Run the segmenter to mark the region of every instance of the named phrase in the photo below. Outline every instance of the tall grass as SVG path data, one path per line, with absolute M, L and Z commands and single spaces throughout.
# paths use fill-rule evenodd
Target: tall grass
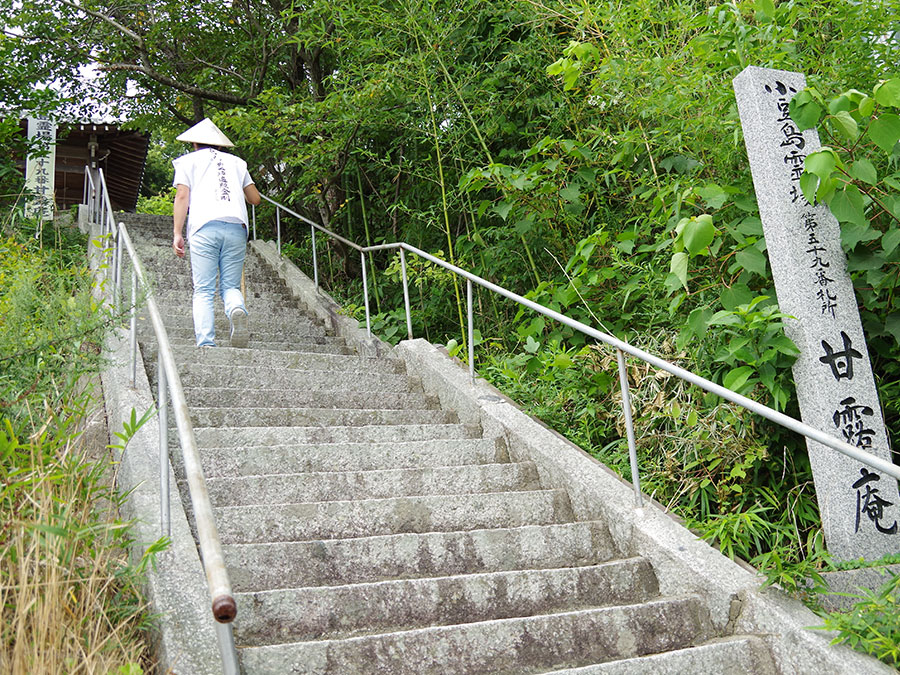
M 17 438 L 8 419 L 1 420 L 5 428 L 0 433 L 3 478 L 2 507 L 5 515 L 0 546 L 0 673 L 89 673 L 142 672 L 138 664 L 146 659 L 142 631 L 148 627 L 144 604 L 139 591 L 142 564 L 131 565 L 127 558 L 128 526 L 117 518 L 118 496 L 105 480 L 106 463 L 93 460 L 77 426 L 77 418 L 64 412 L 62 417 L 50 416 L 45 427 L 29 439 Z
M 119 498 L 112 483 L 113 470 L 104 441 L 90 442 L 84 432 L 86 419 L 101 405 L 87 384 L 100 367 L 100 346 L 106 327 L 114 320 L 91 296 L 91 278 L 85 262 L 86 240 L 71 229 L 37 225 L 19 217 L 5 219 L 0 246 L 0 485 L 0 673 L 110 673 L 134 675 L 149 665 L 144 634 L 150 623 L 139 589 L 147 557 L 133 564 L 128 558 L 129 526 L 118 517 Z

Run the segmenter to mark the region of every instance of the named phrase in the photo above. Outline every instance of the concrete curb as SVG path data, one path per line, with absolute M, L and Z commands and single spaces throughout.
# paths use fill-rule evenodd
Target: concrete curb
M 457 412 L 462 423 L 482 423 L 486 438 L 495 434 L 506 439 L 512 461 L 535 461 L 543 487 L 561 487 L 568 491 L 577 520 L 604 519 L 622 555 L 645 556 L 652 564 L 659 579 L 660 591 L 663 595 L 698 594 L 706 600 L 714 630 L 723 635 L 739 633 L 763 635 L 781 672 L 876 673 L 896 673 L 891 667 L 845 647 L 829 645 L 832 635 L 808 629 L 823 622 L 803 605 L 775 589 L 761 589 L 760 577 L 722 555 L 653 504 L 635 509 L 633 487 L 575 445 L 521 411 L 510 399 L 481 379 L 471 384 L 467 370 L 444 351 L 421 339 L 399 343 L 393 354 L 406 361 L 408 371 L 419 374 L 426 393 L 438 396 L 444 406 Z
M 359 327 L 359 322 L 352 318 L 341 314 L 339 305 L 321 288 L 317 289 L 313 281 L 302 272 L 290 261 L 279 256 L 276 243 L 270 241 L 254 240 L 250 242 L 251 249 L 275 272 L 283 279 L 294 297 L 304 304 L 309 312 L 330 328 L 334 335 L 345 338 L 348 344 L 356 349 L 359 355 L 376 357 L 391 353 L 392 346 L 375 337 L 369 338 L 364 330 Z
M 174 473 L 169 465 L 172 543 L 166 551 L 156 556 L 156 565 L 148 567 L 146 591 L 153 614 L 158 614 L 157 654 L 161 672 L 182 673 L 186 675 L 217 675 L 223 672 L 204 572 L 178 491 Z M 134 520 L 132 557 L 137 560 L 152 542 L 161 537 L 159 521 L 159 434 L 158 419 L 155 415 L 134 435 L 124 452 L 114 451 L 120 462 L 117 477 L 117 490 L 129 496 L 123 506 L 124 517 Z M 101 375 L 110 431 L 121 430 L 135 410 L 138 418 L 147 410 L 155 407 L 142 362 L 138 362 L 137 387 L 131 387 L 130 350 L 127 333 L 108 337 L 105 350 L 109 362 Z

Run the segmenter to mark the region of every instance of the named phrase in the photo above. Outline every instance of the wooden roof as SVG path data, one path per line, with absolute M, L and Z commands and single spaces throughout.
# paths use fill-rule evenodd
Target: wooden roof
M 85 123 L 62 123 L 58 126 L 56 151 L 55 196 L 57 208 L 64 209 L 82 202 L 84 190 L 84 170 L 90 158 L 89 144 L 93 138 L 99 144 L 96 154 L 99 168 L 103 169 L 113 208 L 117 210 L 134 211 L 139 194 L 149 143 L 149 136 L 138 131 L 121 129 L 117 124 Z M 27 134 L 27 123 L 24 119 L 20 124 Z

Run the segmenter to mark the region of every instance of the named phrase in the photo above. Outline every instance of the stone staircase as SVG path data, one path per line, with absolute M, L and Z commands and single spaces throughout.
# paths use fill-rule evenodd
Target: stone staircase
M 533 462 L 513 462 L 505 439 L 486 435 L 479 424 L 461 423 L 453 410 L 443 410 L 400 359 L 360 356 L 347 340 L 333 335 L 309 316 L 260 257 L 249 253 L 245 269 L 251 336 L 248 350 L 231 349 L 220 303 L 217 308 L 217 348 L 195 349 L 191 322 L 189 262 L 176 259 L 170 247 L 170 220 L 131 216 L 126 221 L 147 271 L 159 281 L 157 297 L 174 347 L 239 608 L 233 631 L 244 673 L 777 673 L 773 658 L 762 637 L 716 634 L 704 600 L 696 594 L 661 597 L 654 567 L 645 559 L 618 551 L 605 521 L 576 521 L 567 491 L 542 485 Z M 140 320 L 139 337 L 149 379 L 156 381 L 156 354 L 148 319 Z M 182 477 L 176 434 L 169 430 L 176 477 Z

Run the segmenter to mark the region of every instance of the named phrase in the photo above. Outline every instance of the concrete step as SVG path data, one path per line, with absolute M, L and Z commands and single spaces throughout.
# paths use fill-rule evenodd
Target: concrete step
M 292 503 L 375 499 L 406 496 L 478 493 L 541 489 L 534 463 L 529 462 L 519 463 L 478 464 L 450 467 L 387 469 L 363 471 L 315 472 L 235 477 L 208 478 L 207 485 L 211 501 L 216 506 Z
M 242 427 L 246 428 L 275 427 L 363 427 L 373 425 L 437 425 L 452 424 L 458 421 L 456 413 L 432 409 L 356 409 L 270 407 L 254 408 L 248 407 L 238 408 L 204 407 L 191 406 L 190 411 L 192 422 L 196 428 L 211 427 Z M 170 419 L 170 425 L 174 427 L 174 419 Z
M 253 324 L 252 319 L 249 328 L 250 340 L 254 345 L 264 349 L 275 349 L 277 345 L 290 344 L 295 335 L 290 332 L 278 330 L 274 331 L 264 330 Z M 185 320 L 185 327 L 167 327 L 167 335 L 182 342 L 189 341 L 195 341 L 195 336 L 193 328 L 188 328 Z M 217 321 L 215 336 L 217 347 L 230 347 L 230 328 Z M 143 340 L 155 340 L 152 328 L 148 322 L 139 324 L 139 337 Z M 311 336 L 305 335 L 299 335 L 296 339 L 302 339 Z
M 296 338 L 295 342 L 268 343 L 264 344 L 250 339 L 248 349 L 236 349 L 226 345 L 218 346 L 215 351 L 226 350 L 234 352 L 252 350 L 273 352 L 280 351 L 288 352 L 337 354 L 342 355 L 355 355 L 355 351 L 347 345 L 345 340 L 341 338 L 308 336 Z M 193 356 L 199 356 L 209 350 L 203 349 L 196 349 L 195 338 L 175 338 L 170 335 L 169 340 L 176 354 L 176 359 L 188 359 Z M 156 362 L 156 338 L 146 335 L 141 335 L 141 349 L 146 362 Z
M 422 409 L 439 409 L 439 401 L 437 397 L 414 393 L 379 393 L 347 391 L 323 392 L 311 392 L 294 389 L 271 389 L 217 388 L 191 387 L 184 390 L 189 406 L 226 408 L 244 406 L 256 408 L 306 408 L 310 407 L 356 409 L 368 408 L 417 410 Z M 176 359 L 180 359 L 182 354 L 176 354 Z M 211 350 L 199 350 L 202 354 Z
M 291 296 L 280 280 L 274 280 L 263 283 L 245 284 L 244 290 L 245 304 L 252 310 L 256 309 L 263 310 L 273 309 L 279 312 L 293 311 L 299 313 L 303 311 L 296 300 Z M 154 296 L 159 305 L 173 308 L 190 307 L 193 294 L 193 289 L 191 283 L 180 277 L 173 277 L 162 284 L 154 287 Z M 218 290 L 214 293 L 214 304 L 217 309 L 222 308 L 222 300 Z
M 148 281 L 155 289 L 160 290 L 176 288 L 186 292 L 192 288 L 192 274 L 188 255 L 183 259 L 177 259 L 171 252 L 160 249 L 144 248 L 137 251 Z M 277 274 L 248 257 L 244 265 L 243 280 L 246 288 L 273 286 L 283 283 Z M 130 285 L 131 266 L 129 261 L 123 261 L 123 278 Z
M 267 303 L 279 311 L 290 309 L 302 311 L 295 300 L 279 279 L 269 280 L 245 279 L 243 290 L 245 302 L 251 309 Z M 189 277 L 178 275 L 159 275 L 149 274 L 152 280 L 150 287 L 158 304 L 172 307 L 189 306 L 193 295 L 193 286 Z M 221 306 L 221 296 L 217 288 L 214 296 L 217 306 Z M 125 289 L 123 297 L 130 298 L 130 286 Z
M 420 578 L 348 585 L 298 588 L 237 594 L 236 600 L 240 609 L 235 625 L 235 638 L 240 644 L 267 645 L 324 638 L 331 639 L 361 634 L 460 624 L 583 609 L 600 606 L 633 604 L 648 600 L 657 594 L 657 582 L 649 563 L 640 557 L 591 566 L 494 572 L 431 578 Z
M 641 604 L 590 609 L 529 617 L 521 617 L 422 629 L 336 640 L 324 640 L 245 648 L 241 650 L 241 662 L 246 672 L 261 675 L 267 673 L 316 673 L 381 672 L 399 675 L 430 673 L 445 675 L 480 673 L 525 673 L 560 666 L 570 667 L 667 651 L 686 647 L 704 637 L 706 630 L 701 603 L 695 596 L 654 600 Z
M 186 254 L 184 258 L 177 258 L 171 247 L 171 235 L 164 238 L 155 237 L 151 238 L 140 238 L 134 241 L 135 247 L 142 262 L 149 265 L 180 267 L 189 267 L 190 261 L 190 243 L 188 242 L 185 248 Z M 248 248 L 245 260 L 245 270 L 249 269 L 272 273 L 267 264 Z
M 263 364 L 268 368 L 278 368 L 309 371 L 329 371 L 335 374 L 333 379 L 340 379 L 339 371 L 356 370 L 394 374 L 406 374 L 406 364 L 399 359 L 319 354 L 309 354 L 271 350 L 245 349 L 215 349 L 213 350 L 200 350 L 189 358 L 178 362 L 179 367 L 189 364 L 215 366 L 245 366 L 256 367 Z
M 268 291 L 263 291 L 260 296 L 252 296 L 248 293 L 245 299 L 245 306 L 251 316 L 275 322 L 280 324 L 301 319 L 313 323 L 293 301 L 273 294 Z M 191 318 L 192 314 L 192 292 L 183 292 L 178 295 L 169 292 L 155 294 L 157 303 L 165 317 Z M 225 316 L 224 306 L 218 294 L 214 300 L 214 314 Z
M 597 564 L 618 557 L 606 524 L 597 521 L 459 531 L 393 534 L 315 541 L 223 545 L 223 554 L 236 591 L 256 591 L 307 586 L 338 585 L 374 582 L 395 579 L 482 573 L 524 569 L 539 569 Z
M 210 430 L 197 430 L 202 464 L 207 478 L 286 473 L 352 471 L 411 468 L 424 468 L 508 462 L 509 458 L 505 446 L 492 439 L 470 438 L 429 439 L 405 442 L 394 440 L 378 443 L 357 442 L 305 444 L 261 444 L 218 446 L 210 441 L 231 441 L 227 434 L 215 434 Z
M 248 310 L 251 332 L 258 335 L 303 336 L 325 336 L 325 329 L 298 312 L 294 314 L 280 316 L 264 315 L 256 316 L 251 309 Z M 186 331 L 193 335 L 194 326 L 189 303 L 177 312 L 162 311 L 163 322 L 168 332 L 179 335 Z M 223 312 L 214 313 L 214 323 L 216 334 L 226 336 L 230 335 L 230 322 Z M 149 315 L 143 313 L 138 315 L 137 322 L 141 331 L 153 331 Z
M 284 286 L 283 282 L 277 283 L 253 284 L 245 287 L 245 303 L 251 306 L 257 301 L 267 300 L 278 306 L 285 308 L 297 308 L 297 311 L 303 311 L 298 306 L 297 302 Z M 176 276 L 177 283 L 157 285 L 155 289 L 155 296 L 159 304 L 167 306 L 178 306 L 186 303 L 189 307 L 192 296 L 192 283 Z M 217 293 L 216 307 L 221 307 L 221 300 Z
M 307 391 L 337 392 L 348 389 L 372 392 L 375 396 L 381 392 L 392 393 L 409 393 L 422 390 L 413 379 L 403 374 L 391 374 L 361 370 L 348 370 L 331 377 L 319 370 L 282 369 L 266 365 L 225 367 L 200 363 L 187 363 L 178 368 L 184 387 L 200 386 L 230 388 L 242 388 L 303 389 Z
M 573 518 L 567 494 L 561 490 L 536 490 L 518 492 L 406 497 L 349 501 L 314 502 L 275 505 L 222 507 L 215 508 L 216 523 L 222 543 L 254 543 L 319 539 L 332 539 L 412 532 L 448 531 L 549 524 L 569 521 Z
M 308 445 L 357 443 L 378 444 L 445 439 L 461 440 L 479 438 L 482 431 L 479 425 L 453 424 L 432 424 L 428 425 L 384 425 L 321 427 L 255 427 L 215 428 L 205 427 L 195 428 L 195 436 L 201 447 L 218 448 L 232 447 L 248 453 L 252 447 L 255 453 L 260 446 Z M 170 432 L 170 443 L 177 438 Z
M 737 636 L 712 640 L 702 645 L 656 654 L 581 667 L 545 672 L 544 675 L 655 675 L 663 673 L 715 673 L 719 675 L 777 675 L 781 672 L 776 668 L 769 649 L 761 638 L 754 636 Z

